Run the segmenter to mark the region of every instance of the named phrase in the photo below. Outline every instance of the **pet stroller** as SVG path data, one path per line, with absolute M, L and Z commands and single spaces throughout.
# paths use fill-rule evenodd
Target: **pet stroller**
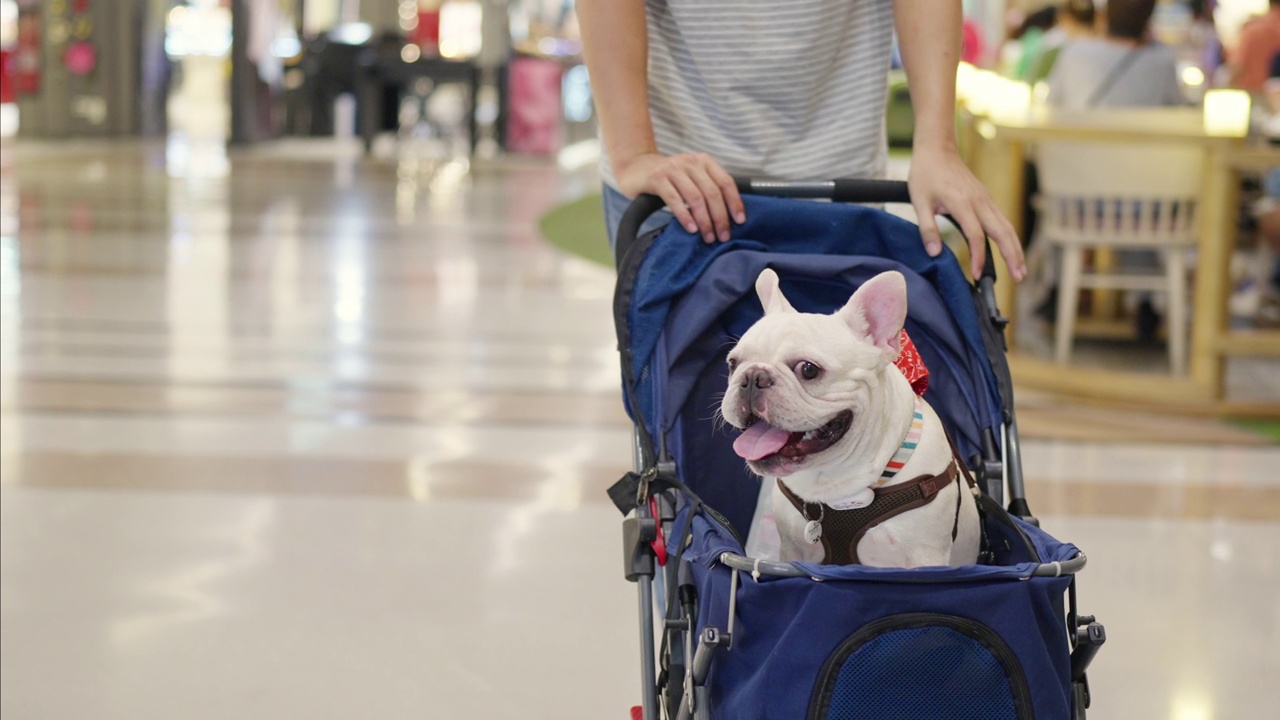
M 1017 428 L 1003 340 L 1005 322 L 995 305 L 993 260 L 974 287 L 950 252 L 929 258 L 913 224 L 862 203 L 909 202 L 905 182 L 845 180 L 810 183 L 740 182 L 749 218 L 728 243 L 707 245 L 672 222 L 664 230 L 637 235 L 644 220 L 663 207 L 658 197 L 642 196 L 626 211 L 618 237 L 618 280 L 614 308 L 627 406 L 635 428 L 635 468 L 608 491 L 623 515 L 625 576 L 639 585 L 642 704 L 631 709 L 633 718 L 959 719 L 1083 718 L 1090 699 L 1085 671 L 1106 636 L 1101 625 L 1076 611 L 1074 575 L 1086 565 L 1083 553 L 1041 531 L 1024 498 Z M 744 548 L 762 486 L 731 449 L 734 431 L 715 417 L 727 380 L 726 354 L 762 312 L 753 283 L 765 266 L 777 270 L 787 299 L 801 312 L 830 312 L 844 304 L 857 286 L 879 272 L 898 269 L 908 280 L 907 330 L 931 375 L 926 396 L 979 482 L 983 541 L 978 565 L 907 569 L 772 562 L 746 556 Z

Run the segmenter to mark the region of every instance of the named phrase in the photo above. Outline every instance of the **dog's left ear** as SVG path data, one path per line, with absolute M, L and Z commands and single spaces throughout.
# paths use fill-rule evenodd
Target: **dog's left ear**
M 781 312 L 796 312 L 780 291 L 778 274 L 771 268 L 766 268 L 759 275 L 756 282 L 756 291 L 766 315 Z
M 855 334 L 879 348 L 889 362 L 896 360 L 901 351 L 900 335 L 904 325 L 907 312 L 907 290 L 905 278 L 899 271 L 888 271 L 874 277 L 857 289 L 848 303 L 835 314 L 845 321 Z

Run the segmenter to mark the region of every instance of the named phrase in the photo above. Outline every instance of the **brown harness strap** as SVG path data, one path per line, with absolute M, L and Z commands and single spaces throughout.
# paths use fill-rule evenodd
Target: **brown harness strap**
M 940 491 L 963 475 L 971 487 L 975 484 L 969 471 L 954 453 L 953 458 L 944 472 L 933 476 L 924 475 L 905 482 L 874 489 L 875 498 L 867 507 L 844 510 L 836 510 L 822 503 L 807 503 L 797 496 L 779 478 L 776 483 L 783 494 L 806 520 L 818 519 L 821 524 L 821 540 L 825 553 L 823 564 L 847 565 L 860 563 L 857 553 L 857 544 L 870 529 L 900 514 L 930 504 Z M 962 497 L 958 493 L 955 519 L 952 532 L 953 542 L 957 536 Z M 817 506 L 812 517 L 808 508 Z
M 959 469 L 966 481 L 968 486 L 971 490 L 977 487 L 977 483 L 970 470 L 958 451 L 949 433 L 946 436 L 952 452 L 953 464 L 958 465 Z M 955 517 L 953 524 L 952 537 L 953 543 L 958 535 L 958 526 L 960 513 L 962 505 L 962 495 L 958 492 Z

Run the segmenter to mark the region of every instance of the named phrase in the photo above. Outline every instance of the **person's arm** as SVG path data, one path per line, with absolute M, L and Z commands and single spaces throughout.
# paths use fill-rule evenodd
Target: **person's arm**
M 989 193 L 962 162 L 957 151 L 955 113 L 955 81 L 961 41 L 962 8 L 960 0 L 895 0 L 895 24 L 915 117 L 911 168 L 908 181 L 922 236 L 929 254 L 936 255 L 941 252 L 941 236 L 934 215 L 947 211 L 956 219 L 969 242 L 973 276 L 978 278 L 985 260 L 985 236 L 989 235 L 1001 253 L 1014 279 L 1021 280 L 1025 275 L 1025 261 L 1016 231 L 996 206 Z
M 1252 46 L 1262 40 L 1258 31 L 1257 19 L 1246 22 L 1241 28 L 1236 46 L 1232 51 L 1227 54 L 1227 83 L 1229 87 L 1241 88 L 1241 76 L 1245 71 L 1250 57 L 1257 54 Z
M 576 7 L 583 47 L 605 151 L 622 194 L 632 198 L 645 192 L 660 196 L 688 232 L 700 232 L 706 242 L 729 240 L 730 217 L 740 223 L 745 221 L 744 207 L 733 180 L 717 162 L 706 154 L 690 153 L 667 157 L 659 154 L 649 113 L 647 81 L 648 40 L 644 0 L 578 0 Z

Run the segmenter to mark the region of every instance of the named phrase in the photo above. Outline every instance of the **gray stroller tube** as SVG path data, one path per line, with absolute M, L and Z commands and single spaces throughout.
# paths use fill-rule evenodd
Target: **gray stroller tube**
M 720 555 L 719 562 L 735 570 L 755 574 L 795 578 L 808 578 L 809 574 L 792 563 L 760 560 L 726 552 Z M 1087 558 L 1083 552 L 1079 552 L 1071 560 L 1040 563 L 1029 573 L 1033 577 L 1057 577 L 1076 574 L 1086 566 Z

